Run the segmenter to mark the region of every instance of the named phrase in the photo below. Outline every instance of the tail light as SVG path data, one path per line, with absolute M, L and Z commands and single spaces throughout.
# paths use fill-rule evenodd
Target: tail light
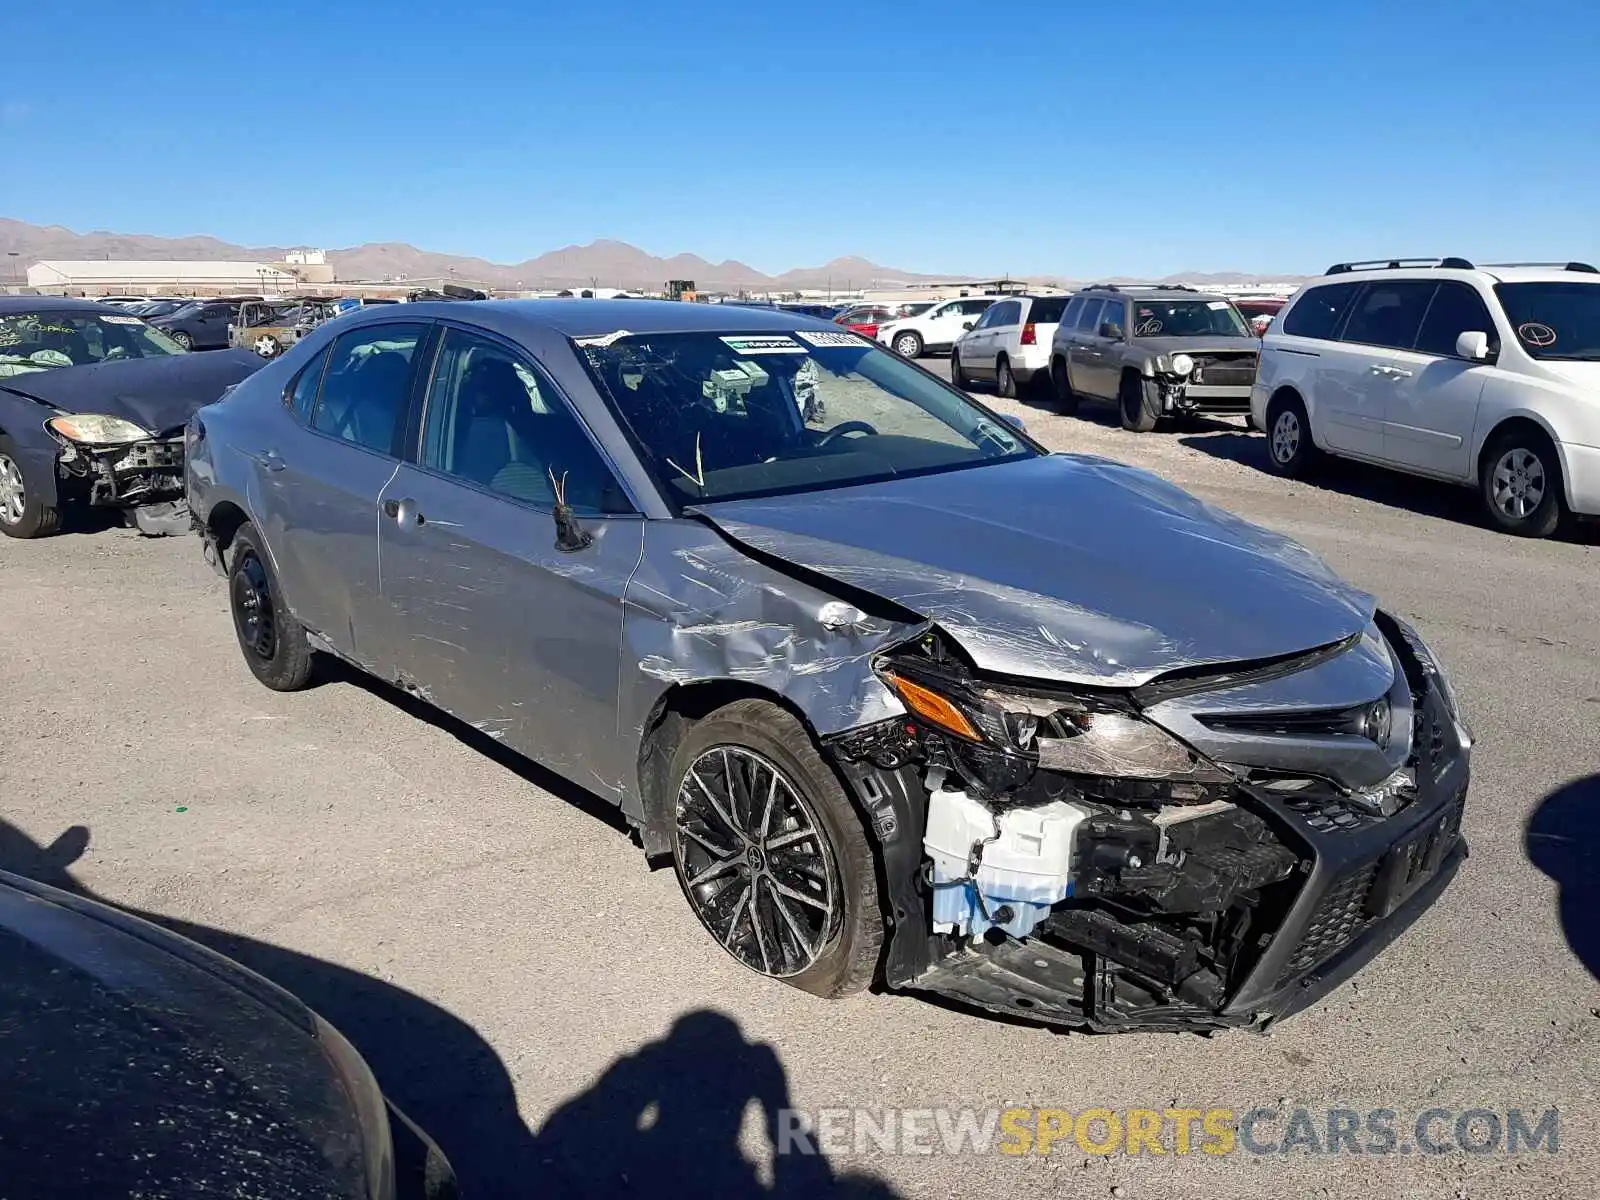
M 1022 331 L 1020 345 L 1037 345 L 1036 325 L 1031 322 L 1024 324 Z

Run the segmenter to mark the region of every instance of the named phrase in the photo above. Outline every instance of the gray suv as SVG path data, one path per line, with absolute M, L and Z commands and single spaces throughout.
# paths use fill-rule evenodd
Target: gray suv
M 1081 398 L 1116 402 L 1124 429 L 1146 433 L 1162 419 L 1203 412 L 1248 412 L 1260 342 L 1229 299 L 1176 285 L 1150 286 L 1103 284 L 1080 290 L 1068 306 L 1052 340 L 1050 376 L 1055 397 L 1064 412 L 1075 413 Z

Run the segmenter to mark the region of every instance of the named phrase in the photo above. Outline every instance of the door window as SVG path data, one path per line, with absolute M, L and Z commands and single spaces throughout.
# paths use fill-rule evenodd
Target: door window
M 556 485 L 564 481 L 564 499 L 575 511 L 593 513 L 630 510 L 598 451 L 542 371 L 499 342 L 449 327 L 441 345 L 428 398 L 420 455 L 421 465 L 503 496 L 547 508 L 554 507 Z
M 1085 304 L 1085 298 L 1080 296 L 1074 296 L 1068 303 L 1060 318 L 1060 326 L 1065 329 L 1070 329 L 1074 328 Z
M 1295 304 L 1283 321 L 1282 332 L 1287 335 L 1327 340 L 1331 340 L 1360 287 L 1356 282 L 1312 287 Z
M 1020 322 L 1021 308 L 1020 301 L 1006 301 L 993 305 L 985 314 L 982 323 L 991 326 L 1014 326 Z
M 1481 332 L 1488 335 L 1492 346 L 1496 341 L 1496 328 L 1486 306 L 1477 291 L 1469 285 L 1461 282 L 1447 281 L 1438 284 L 1437 291 L 1422 323 L 1415 347 L 1418 352 L 1433 355 L 1455 357 L 1457 337 L 1464 332 Z
M 1340 341 L 1397 349 L 1409 349 L 1414 345 L 1423 317 L 1437 285 L 1431 281 L 1402 281 L 1371 282 L 1358 298 Z
M 1103 307 L 1103 301 L 1096 298 L 1087 298 L 1077 320 L 1076 329 L 1082 332 L 1092 332 L 1098 329 L 1098 319 Z
M 927 320 L 935 321 L 954 318 L 958 316 L 961 311 L 958 304 L 950 303 L 936 308 L 927 314 Z
M 393 454 L 407 414 L 414 359 L 427 327 L 418 323 L 365 326 L 348 332 L 336 341 L 310 424 L 319 431 L 385 454 Z
M 332 348 L 331 344 L 315 356 L 301 371 L 291 386 L 287 399 L 288 405 L 302 421 L 308 419 L 314 405 Z
M 1126 331 L 1126 323 L 1124 317 L 1124 304 L 1118 300 L 1106 300 L 1095 329 L 1097 333 L 1108 324 L 1115 327 L 1115 336 L 1122 336 Z
M 994 319 L 998 310 L 997 308 L 992 308 L 981 316 L 973 326 L 974 331 L 987 328 L 996 323 Z
M 956 306 L 963 315 L 972 316 L 986 312 L 995 302 L 991 299 L 987 298 L 963 299 Z

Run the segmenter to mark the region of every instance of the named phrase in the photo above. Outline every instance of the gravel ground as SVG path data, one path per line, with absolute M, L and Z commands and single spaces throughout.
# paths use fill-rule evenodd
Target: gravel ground
M 603 804 L 412 701 L 343 672 L 310 692 L 282 697 L 253 682 L 235 648 L 223 590 L 191 539 L 146 540 L 116 529 L 0 548 L 0 865 L 73 885 L 176 925 L 289 985 L 351 1035 L 400 1106 L 431 1129 L 477 1196 L 703 1192 L 816 1195 L 830 1183 L 881 1196 L 1581 1197 L 1594 1195 L 1596 1127 L 1586 1102 L 1600 1093 L 1600 988 L 1596 982 L 1594 875 L 1557 856 L 1554 879 L 1525 853 L 1525 828 L 1538 809 L 1593 839 L 1600 806 L 1600 631 L 1592 620 L 1597 538 L 1526 543 L 1478 527 L 1470 495 L 1359 469 L 1335 470 L 1322 485 L 1289 484 L 1263 474 L 1264 447 L 1238 424 L 1210 421 L 1182 434 L 1126 435 L 1107 410 L 1068 420 L 1029 403 L 997 405 L 1021 412 L 1046 444 L 1138 462 L 1221 505 L 1301 539 L 1422 629 L 1449 666 L 1480 740 L 1465 827 L 1473 855 L 1439 905 L 1354 981 L 1267 1036 L 1071 1036 L 976 1016 L 905 995 L 866 995 L 831 1004 L 756 979 L 706 939 L 667 871 L 651 873 Z M 959 1109 L 1007 1106 L 1274 1109 L 1258 1137 L 1281 1140 L 1297 1107 L 1323 1132 L 1328 1108 L 1396 1109 L 1402 1144 L 1424 1109 L 1561 1110 L 1559 1152 L 1494 1153 L 1087 1155 L 1067 1138 L 1050 1155 L 833 1153 L 827 1161 L 771 1154 L 763 1108 Z

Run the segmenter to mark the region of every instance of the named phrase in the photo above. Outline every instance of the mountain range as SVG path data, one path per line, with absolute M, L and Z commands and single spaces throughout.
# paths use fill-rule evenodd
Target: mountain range
M 370 243 L 326 252 L 339 280 L 456 279 L 503 289 L 595 286 L 660 290 L 669 279 L 693 279 L 701 290 L 787 290 L 881 286 L 952 278 L 882 266 L 858 257 L 841 257 L 817 267 L 794 269 L 773 277 L 734 259 L 715 263 L 690 253 L 661 258 L 622 241 L 600 239 L 585 245 L 570 245 L 515 264 L 496 264 L 481 258 L 428 251 L 403 243 Z M 97 231 L 78 233 L 61 226 L 39 226 L 0 217 L 0 255 L 16 255 L 7 274 L 14 277 L 32 263 L 45 259 L 222 260 L 279 261 L 291 247 L 245 247 L 204 235 L 175 238 Z

